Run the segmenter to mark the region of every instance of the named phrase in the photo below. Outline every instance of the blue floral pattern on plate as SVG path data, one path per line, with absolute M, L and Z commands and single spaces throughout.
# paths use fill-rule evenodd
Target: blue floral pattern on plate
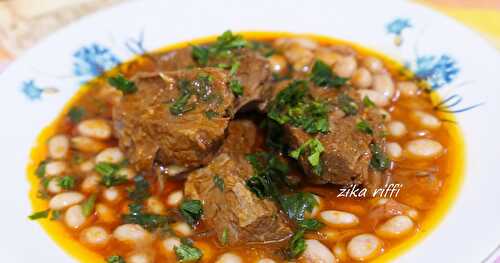
M 109 69 L 113 68 L 121 63 L 120 59 L 114 54 L 112 53 L 110 49 L 96 43 L 94 43 L 87 46 L 82 47 L 75 52 L 73 56 L 75 60 L 73 67 L 73 72 L 75 76 L 79 77 L 84 81 L 89 80 L 100 75 Z
M 36 84 L 34 80 L 30 80 L 23 82 L 21 85 L 21 91 L 28 99 L 32 101 L 39 100 L 41 99 L 42 94 L 44 90 Z

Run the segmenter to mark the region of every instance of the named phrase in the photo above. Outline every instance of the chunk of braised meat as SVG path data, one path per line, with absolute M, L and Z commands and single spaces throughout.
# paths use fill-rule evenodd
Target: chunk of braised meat
M 270 89 L 267 83 L 271 76 L 269 61 L 257 52 L 247 48 L 243 48 L 233 51 L 234 55 L 230 57 L 209 57 L 207 63 L 202 65 L 193 58 L 193 47 L 188 47 L 182 49 L 176 50 L 163 54 L 158 57 L 159 66 L 162 71 L 169 71 L 194 67 L 203 67 L 207 66 L 216 67 L 224 67 L 228 74 L 231 70 L 235 70 L 228 83 L 230 85 L 235 85 L 236 89 L 240 88 L 238 85 L 241 85 L 241 89 L 242 94 L 238 94 L 235 109 L 237 111 L 244 107 L 246 110 L 254 108 L 256 104 L 264 101 L 269 97 L 268 93 Z
M 246 182 L 254 173 L 252 166 L 245 158 L 246 154 L 255 151 L 255 140 L 257 136 L 257 129 L 254 124 L 248 121 L 236 121 L 232 122 L 229 128 L 229 134 L 220 154 L 207 166 L 190 173 L 186 182 L 184 190 L 187 198 L 203 201 L 204 213 L 203 220 L 209 227 L 214 229 L 219 238 L 226 236 L 228 245 L 239 245 L 251 243 L 261 243 L 279 241 L 288 238 L 292 233 L 290 226 L 273 201 L 258 198 L 254 193 L 247 188 Z
M 113 116 L 114 126 L 120 147 L 124 150 L 130 162 L 139 170 L 150 170 L 154 162 L 166 167 L 182 167 L 182 169 L 191 169 L 207 164 L 217 153 L 225 137 L 225 133 L 234 108 L 234 96 L 227 86 L 228 75 L 220 70 L 212 68 L 184 70 L 154 74 L 140 74 L 132 79 L 137 87 L 137 92 L 123 96 L 120 102 L 114 109 Z
M 363 184 L 371 190 L 386 183 L 387 177 L 382 171 L 386 169 L 389 161 L 383 154 L 385 144 L 383 118 L 379 109 L 371 105 L 365 106 L 356 93 L 348 88 L 334 89 L 328 89 L 317 87 L 310 87 L 306 84 L 295 82 L 287 82 L 276 86 L 280 90 L 275 92 L 274 100 L 267 107 L 269 117 L 283 123 L 286 138 L 292 151 L 292 157 L 297 158 L 301 166 L 311 182 L 321 184 L 329 183 L 342 185 L 357 184 Z M 281 107 L 276 106 L 279 100 L 285 101 Z

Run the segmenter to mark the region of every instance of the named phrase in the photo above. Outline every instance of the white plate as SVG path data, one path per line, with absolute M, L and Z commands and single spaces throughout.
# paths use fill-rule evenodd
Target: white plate
M 1 206 L 0 262 L 73 262 L 71 258 L 55 245 L 38 224 L 27 220 L 26 216 L 31 213 L 25 169 L 30 149 L 39 131 L 54 118 L 83 81 L 93 77 L 101 67 L 108 68 L 133 56 L 133 51 L 150 50 L 166 45 L 203 36 L 217 34 L 227 29 L 235 31 L 283 31 L 320 34 L 349 40 L 380 51 L 405 62 L 422 74 L 431 77 L 442 95 L 464 99 L 451 109 L 457 109 L 484 102 L 482 106 L 456 115 L 464 133 L 467 147 L 466 178 L 458 199 L 453 208 L 436 231 L 400 258 L 397 262 L 480 262 L 500 243 L 500 199 L 498 166 L 500 153 L 499 135 L 500 97 L 500 55 L 476 34 L 453 21 L 432 11 L 411 3 L 396 1 L 243 1 L 197 1 L 191 0 L 129 2 L 90 16 L 54 34 L 26 53 L 0 75 L 1 159 L 2 189 L 0 193 Z M 403 40 L 400 46 L 394 44 L 399 40 Z

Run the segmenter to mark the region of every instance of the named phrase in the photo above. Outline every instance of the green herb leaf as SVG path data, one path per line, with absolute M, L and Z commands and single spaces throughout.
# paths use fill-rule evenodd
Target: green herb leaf
M 313 194 L 306 192 L 297 193 L 282 197 L 281 205 L 284 211 L 290 219 L 294 219 L 298 222 L 304 221 L 305 212 L 312 212 L 312 211 L 317 203 L 316 199 L 315 199 Z
M 296 149 L 288 154 L 289 156 L 297 160 L 303 153 L 307 153 L 307 159 L 313 170 L 317 175 L 321 175 L 322 168 L 321 165 L 321 154 L 325 149 L 321 142 L 315 138 L 311 138 Z
M 313 231 L 318 230 L 324 226 L 325 225 L 321 222 L 315 219 L 305 219 L 299 222 L 298 221 L 298 226 L 303 229 L 309 231 Z
M 122 219 L 124 223 L 141 225 L 144 228 L 149 231 L 153 231 L 159 228 L 161 228 L 168 224 L 172 220 L 167 216 L 148 213 L 144 213 L 142 210 L 143 206 L 137 203 L 133 203 L 129 205 L 129 214 L 122 215 Z
M 83 117 L 86 113 L 85 108 L 77 106 L 73 107 L 69 110 L 68 115 L 69 118 L 72 123 L 76 123 L 80 122 Z
M 189 81 L 185 80 L 180 80 L 178 84 L 180 91 L 180 95 L 173 104 L 170 105 L 169 109 L 172 115 L 180 115 L 186 112 L 190 111 L 194 109 L 194 105 L 188 105 L 189 100 L 193 94 L 192 90 L 191 89 Z
M 356 125 L 356 129 L 361 132 L 372 135 L 373 133 L 373 131 L 369 124 L 366 120 L 360 120 Z
M 94 168 L 95 171 L 101 175 L 106 176 L 112 175 L 116 173 L 118 171 L 119 167 L 116 165 L 111 163 L 103 162 L 98 162 Z
M 282 125 L 288 123 L 292 124 L 294 126 L 303 128 L 307 133 L 315 133 L 320 132 L 325 133 L 329 131 L 329 127 L 328 114 L 329 110 L 326 103 L 313 100 L 309 93 L 307 83 L 304 81 L 294 81 L 283 90 L 279 92 L 275 99 L 270 104 L 268 111 L 268 117 L 273 120 Z
M 370 143 L 370 148 L 372 155 L 371 162 L 370 160 L 370 165 L 373 169 L 381 171 L 385 170 L 389 168 L 391 163 L 389 159 L 384 152 L 380 146 L 381 145 L 375 144 L 377 143 L 372 143 L 371 145 Z
M 81 206 L 82 206 L 82 212 L 85 217 L 87 217 L 91 215 L 94 211 L 95 204 L 97 196 L 95 195 L 97 194 L 93 194 L 83 202 Z
M 70 190 L 74 188 L 75 186 L 76 179 L 72 176 L 64 176 L 59 180 L 58 185 L 62 188 L 66 190 Z
M 106 260 L 107 263 L 126 263 L 123 257 L 117 255 L 113 255 L 109 257 Z
M 246 185 L 258 198 L 272 198 L 278 203 L 280 199 L 280 193 L 278 188 L 285 185 L 288 186 L 290 185 L 284 176 L 288 173 L 289 169 L 286 163 L 282 162 L 276 155 L 264 152 L 258 152 L 246 156 L 247 161 L 252 165 L 254 171 L 254 175 L 246 181 Z
M 224 181 L 220 176 L 216 175 L 213 178 L 214 185 L 222 192 L 224 191 Z
M 311 74 L 310 80 L 318 86 L 323 87 L 340 87 L 346 84 L 348 79 L 339 77 L 335 75 L 332 71 L 331 67 L 322 61 L 318 59 L 314 64 L 312 69 Z
M 248 46 L 248 42 L 240 35 L 233 35 L 231 31 L 229 30 L 227 31 L 226 31 L 221 35 L 217 37 L 217 39 L 216 43 L 209 48 L 211 53 L 217 55 L 218 55 L 223 52 L 232 51 L 230 50 L 242 48 Z
M 287 256 L 289 259 L 293 259 L 297 258 L 305 251 L 306 247 L 306 245 L 304 237 L 304 231 L 303 229 L 299 229 L 292 237 L 290 240 L 289 245 L 287 251 Z
M 231 90 L 235 95 L 239 96 L 243 95 L 243 87 L 240 82 L 240 81 L 236 79 L 232 79 L 229 84 L 229 86 Z
M 209 110 L 205 112 L 205 116 L 209 119 L 211 119 L 218 116 L 219 114 L 216 112 L 212 110 Z
M 111 77 L 108 78 L 108 83 L 112 86 L 121 91 L 125 94 L 129 94 L 133 93 L 137 91 L 137 88 L 134 82 L 127 80 L 122 74 L 118 74 L 117 76 Z
M 46 218 L 49 216 L 50 210 L 51 209 L 47 209 L 47 210 L 36 212 L 32 214 L 28 217 L 31 220 L 35 220 L 39 219 Z
M 151 196 L 149 189 L 150 186 L 148 181 L 142 176 L 136 176 L 135 175 L 134 180 L 135 185 L 133 190 L 129 190 L 128 197 L 132 200 L 137 203 L 144 201 L 146 199 Z
M 97 163 L 94 169 L 97 172 L 102 175 L 101 180 L 101 184 L 107 187 L 110 187 L 126 183 L 128 182 L 128 179 L 124 176 L 117 175 L 116 173 L 120 168 L 118 165 L 110 163 L 102 162 L 98 163 Z
M 40 178 L 44 177 L 46 172 L 46 166 L 48 162 L 46 161 L 48 160 L 45 160 L 41 162 L 37 168 L 35 172 L 36 176 Z
M 195 262 L 201 259 L 203 255 L 203 254 L 201 250 L 186 242 L 182 242 L 179 246 L 175 246 L 174 249 L 176 255 L 179 262 Z
M 224 228 L 224 229 L 219 239 L 220 242 L 223 246 L 228 244 L 228 228 Z
M 203 213 L 203 209 L 202 202 L 199 200 L 184 200 L 180 205 L 179 209 L 181 214 L 189 225 L 194 225 L 200 220 Z
M 263 42 L 254 41 L 250 42 L 250 48 L 253 50 L 258 52 L 262 55 L 266 57 L 269 57 L 276 53 L 276 51 L 270 44 Z
M 54 221 L 59 219 L 61 215 L 62 212 L 58 210 L 54 210 L 52 211 L 51 212 L 51 216 L 50 220 Z
M 237 61 L 234 61 L 231 65 L 230 72 L 229 72 L 231 76 L 234 76 L 237 72 L 240 66 L 240 62 L 236 60 Z
M 356 115 L 358 112 L 358 106 L 352 98 L 345 94 L 340 94 L 337 99 L 337 103 L 339 107 L 345 114 L 349 116 L 352 115 Z
M 374 107 L 376 106 L 374 102 L 371 100 L 370 99 L 368 96 L 366 96 L 363 98 L 363 102 L 364 106 L 369 107 Z
M 206 66 L 208 64 L 209 56 L 209 51 L 207 48 L 199 46 L 192 46 L 192 55 L 196 62 L 202 66 Z
M 284 133 L 282 126 L 272 119 L 266 118 L 261 124 L 261 128 L 265 129 L 266 134 L 265 138 L 265 142 L 266 146 L 276 151 L 281 152 L 285 151 L 286 145 Z

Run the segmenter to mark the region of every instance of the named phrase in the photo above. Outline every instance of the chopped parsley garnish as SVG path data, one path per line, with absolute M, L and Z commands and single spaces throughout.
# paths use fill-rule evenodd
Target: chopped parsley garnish
M 169 109 L 172 114 L 175 115 L 180 115 L 193 109 L 194 109 L 194 105 L 188 105 L 189 100 L 193 94 L 192 90 L 191 90 L 189 81 L 185 80 L 180 80 L 178 84 L 180 91 L 180 96 L 176 99 L 174 103 L 170 105 Z
M 254 172 L 253 176 L 246 181 L 246 185 L 258 198 L 270 198 L 278 202 L 280 201 L 280 197 L 279 186 L 288 185 L 285 176 L 289 170 L 287 165 L 279 159 L 276 155 L 264 152 L 257 152 L 259 153 L 250 154 L 246 156 L 247 161 L 252 165 Z
M 297 160 L 303 153 L 307 154 L 307 159 L 312 168 L 316 175 L 321 175 L 322 173 L 321 158 L 321 154 L 325 149 L 321 142 L 317 138 L 312 138 L 307 141 L 293 151 L 289 153 L 289 156 Z
M 41 162 L 37 168 L 35 172 L 36 176 L 40 178 L 44 177 L 46 172 L 46 169 L 47 161 L 45 160 Z
M 97 194 L 93 194 L 85 200 L 82 204 L 82 211 L 83 215 L 87 217 L 91 215 L 94 211 L 95 204 L 97 196 L 95 195 Z
M 76 179 L 72 176 L 64 176 L 59 180 L 58 184 L 62 189 L 69 190 L 73 189 L 75 186 Z
M 136 224 L 140 225 L 145 229 L 149 231 L 153 231 L 157 229 L 162 227 L 170 222 L 172 220 L 168 216 L 149 213 L 144 213 L 142 210 L 143 208 L 141 204 L 135 203 L 131 203 L 133 204 L 129 204 L 129 213 L 122 216 L 123 222 L 127 224 Z
M 199 249 L 193 246 L 192 242 L 187 242 L 184 238 L 179 246 L 175 246 L 174 249 L 177 259 L 180 262 L 195 262 L 201 259 L 203 255 L 202 251 Z
M 72 123 L 76 123 L 80 122 L 83 117 L 86 113 L 85 109 L 83 107 L 75 106 L 70 109 L 67 115 Z
M 368 122 L 366 120 L 362 120 L 358 122 L 357 121 L 356 128 L 357 130 L 364 133 L 369 134 L 373 134 L 373 130 L 370 126 Z
M 299 222 L 303 221 L 305 216 L 305 212 L 312 212 L 312 211 L 317 203 L 316 199 L 315 199 L 313 194 L 306 192 L 295 193 L 287 196 L 282 197 L 281 205 L 284 211 L 288 216 L 290 218 L 295 220 Z
M 270 44 L 263 42 L 254 41 L 250 42 L 250 48 L 253 50 L 258 52 L 262 55 L 266 57 L 269 57 L 276 53 L 276 51 Z
M 108 78 L 108 83 L 112 86 L 121 91 L 125 94 L 129 94 L 133 93 L 137 91 L 137 88 L 134 82 L 127 80 L 122 74 L 118 74 L 118 75 L 111 77 Z
M 179 209 L 181 214 L 188 224 L 189 223 L 190 225 L 194 225 L 200 220 L 203 213 L 203 206 L 201 201 L 199 200 L 184 200 L 180 205 Z
M 106 263 L 126 263 L 126 262 L 123 257 L 117 255 L 113 255 L 111 256 L 106 259 Z
M 232 79 L 229 84 L 229 86 L 231 90 L 235 95 L 239 96 L 243 95 L 243 87 L 239 80 L 235 79 Z
M 287 258 L 292 259 L 298 258 L 305 250 L 306 249 L 306 245 L 304 237 L 304 229 L 299 229 L 294 234 L 290 240 L 289 245 L 286 251 Z
M 102 175 L 101 180 L 101 184 L 107 187 L 111 187 L 117 185 L 123 184 L 128 182 L 128 180 L 125 176 L 121 176 L 116 174 L 120 167 L 117 165 L 111 163 L 102 162 L 98 163 L 97 163 L 94 169 L 97 172 Z
M 224 189 L 225 185 L 224 186 L 224 181 L 220 176 L 216 175 L 213 178 L 214 185 L 218 188 L 221 192 L 225 190 Z
M 52 212 L 51 210 L 51 215 L 50 220 L 55 221 L 55 220 L 59 220 L 60 216 L 61 216 L 62 212 L 58 210 L 53 210 Z
M 374 107 L 376 106 L 374 102 L 367 96 L 366 95 L 363 99 L 363 101 L 362 101 L 365 107 Z
M 233 35 L 231 31 L 225 31 L 222 35 L 218 36 L 216 42 L 208 47 L 198 46 L 192 46 L 192 55 L 195 60 L 199 65 L 203 66 L 207 66 L 210 59 L 213 58 L 230 58 L 233 50 L 236 50 L 248 46 L 248 42 L 240 35 Z
M 196 62 L 202 66 L 206 66 L 208 64 L 209 56 L 209 51 L 207 48 L 198 46 L 192 46 L 192 55 Z
M 329 110 L 325 102 L 313 100 L 309 95 L 307 82 L 303 81 L 294 81 L 283 90 L 279 92 L 275 99 L 270 104 L 267 116 L 282 125 L 288 123 L 292 124 L 293 126 L 300 127 L 305 131 L 309 133 L 315 133 L 320 132 L 325 133 L 329 131 L 328 114 Z
M 322 61 L 318 59 L 314 64 L 311 73 L 310 80 L 316 85 L 322 87 L 340 87 L 346 84 L 348 79 L 337 76 L 333 73 L 331 67 Z
M 264 131 L 266 132 L 265 141 L 266 146 L 276 151 L 284 151 L 286 147 L 284 132 L 282 126 L 272 119 L 267 118 L 261 123 L 261 127 L 266 130 Z
M 313 231 L 318 230 L 324 226 L 325 225 L 321 222 L 315 219 L 304 219 L 304 220 L 299 222 L 298 225 L 299 227 L 309 231 Z
M 356 115 L 358 112 L 359 107 L 358 106 L 353 99 L 346 94 L 340 94 L 337 99 L 337 103 L 339 107 L 345 114 L 349 116 L 352 115 Z
M 229 72 L 232 76 L 236 74 L 240 66 L 240 62 L 236 60 L 237 61 L 234 61 L 231 65 L 230 72 Z
M 209 119 L 211 119 L 215 117 L 218 117 L 219 115 L 218 113 L 212 110 L 209 110 L 205 112 L 205 116 Z
M 371 162 L 370 160 L 370 165 L 373 169 L 381 171 L 388 169 L 390 166 L 390 161 L 382 149 L 378 144 L 374 143 L 372 143 L 371 145 L 370 143 L 370 148 L 372 155 Z
M 134 176 L 134 181 L 135 185 L 133 189 L 129 189 L 128 196 L 131 200 L 137 203 L 144 201 L 146 199 L 151 196 L 150 190 L 149 189 L 150 185 L 148 181 L 142 176 L 136 176 L 135 178 Z
M 46 218 L 49 216 L 50 210 L 51 209 L 47 209 L 47 210 L 36 212 L 32 214 L 28 217 L 31 220 L 35 220 L 39 219 Z
M 223 231 L 220 237 L 219 238 L 220 243 L 223 245 L 227 245 L 229 240 L 228 239 L 228 229 L 226 226 Z

